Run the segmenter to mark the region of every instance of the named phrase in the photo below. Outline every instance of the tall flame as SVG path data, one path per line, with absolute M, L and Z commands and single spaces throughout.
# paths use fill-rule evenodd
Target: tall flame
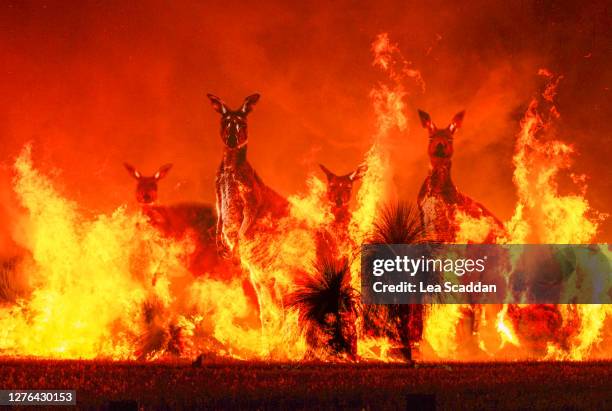
M 404 113 L 405 109 L 404 97 L 408 94 L 403 81 L 407 78 L 413 78 L 423 91 L 425 84 L 419 71 L 410 68 L 408 63 L 401 53 L 397 45 L 391 42 L 387 33 L 382 33 L 377 36 L 372 45 L 373 65 L 383 71 L 390 80 L 389 85 L 381 82 L 371 91 L 370 95 L 376 116 L 377 128 L 372 144 L 365 157 L 365 162 L 367 169 L 357 196 L 357 206 L 353 214 L 350 226 L 350 236 L 356 244 L 362 243 L 365 235 L 371 230 L 373 221 L 380 206 L 391 197 L 392 191 L 390 184 L 392 175 L 388 147 L 390 134 L 394 128 L 404 132 L 407 128 L 407 120 Z
M 390 138 L 394 130 L 405 132 L 408 126 L 405 114 L 406 104 L 404 100 L 408 94 L 405 81 L 411 78 L 421 92 L 425 92 L 425 83 L 419 71 L 411 67 L 411 63 L 404 58 L 397 44 L 391 42 L 388 33 L 380 33 L 372 43 L 373 66 L 381 70 L 386 76 L 387 82 L 380 82 L 369 92 L 376 117 L 376 131 L 372 139 L 372 144 L 365 157 L 367 169 L 356 197 L 356 206 L 353 212 L 349 229 L 352 248 L 365 242 L 382 207 L 394 197 L 392 182 L 393 171 L 390 160 Z M 375 337 L 367 335 L 360 330 L 359 353 L 362 357 L 385 361 L 390 361 L 389 352 L 393 345 L 385 337 Z M 358 258 L 353 260 L 351 267 L 353 287 L 360 288 L 360 264 Z
M 552 122 L 561 116 L 554 103 L 557 87 L 562 77 L 553 75 L 549 70 L 541 69 L 538 74 L 549 80 L 540 98 L 534 98 L 530 103 L 521 124 L 521 129 L 517 137 L 513 162 L 515 168 L 513 180 L 517 188 L 518 201 L 513 216 L 507 224 L 511 243 L 540 242 L 550 244 L 572 244 L 587 243 L 593 239 L 597 231 L 598 221 L 606 216 L 591 209 L 589 202 L 583 195 L 586 191 L 586 186 L 583 182 L 579 188 L 580 194 L 568 195 L 560 195 L 558 188 L 557 177 L 560 171 L 568 169 L 571 165 L 571 156 L 576 152 L 572 145 L 550 137 L 553 131 Z M 577 178 L 573 180 L 579 183 L 585 179 Z
M 50 356 L 64 358 L 91 358 L 101 356 L 116 358 L 130 358 L 133 354 L 133 341 L 139 330 L 140 307 L 150 294 L 156 294 L 165 306 L 171 302 L 167 277 L 185 275 L 180 260 L 185 245 L 165 240 L 154 231 L 147 228 L 137 216 L 128 216 L 122 207 L 111 215 L 100 215 L 90 219 L 85 218 L 75 204 L 63 198 L 54 188 L 49 180 L 32 167 L 31 148 L 27 146 L 16 161 L 15 191 L 29 213 L 27 246 L 31 252 L 32 261 L 27 273 L 32 292 L 29 298 L 20 300 L 19 304 L 0 310 L 0 352 L 15 355 Z M 154 286 L 150 286 L 154 276 L 160 277 Z
M 579 184 L 578 190 L 579 194 L 561 195 L 558 189 L 557 177 L 562 170 L 567 170 L 571 165 L 571 157 L 575 152 L 574 146 L 553 138 L 553 122 L 561 116 L 554 102 L 558 86 L 563 77 L 555 75 L 548 70 L 542 68 L 538 74 L 546 79 L 547 83 L 541 95 L 532 100 L 520 124 L 521 128 L 517 137 L 513 162 L 515 169 L 513 180 L 517 188 L 518 199 L 514 214 L 506 224 L 509 237 L 504 240 L 513 243 L 526 243 L 530 242 L 554 244 L 566 244 L 587 243 L 593 240 L 598 228 L 599 223 L 606 215 L 591 209 L 589 202 L 584 196 L 587 189 L 584 176 L 572 176 L 575 183 Z M 601 334 L 606 318 L 611 312 L 607 306 L 597 305 L 579 305 L 559 308 L 569 337 L 568 348 L 563 349 L 553 343 L 549 343 L 547 358 L 568 359 L 579 360 L 587 358 L 593 346 L 601 342 Z M 519 346 L 519 337 L 505 320 L 506 306 L 499 316 L 498 326 L 506 341 Z M 537 310 L 537 306 L 524 306 L 518 310 Z M 568 324 L 574 315 L 578 318 L 578 324 Z

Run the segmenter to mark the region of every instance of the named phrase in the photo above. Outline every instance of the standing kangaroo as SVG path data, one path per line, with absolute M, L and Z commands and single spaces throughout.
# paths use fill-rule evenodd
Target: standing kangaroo
M 489 226 L 489 230 L 484 242 L 493 243 L 498 235 L 503 235 L 504 229 L 501 222 L 481 204 L 460 192 L 454 184 L 451 178 L 451 160 L 453 153 L 453 136 L 462 123 L 464 115 L 463 111 L 456 114 L 453 118 L 449 126 L 443 129 L 438 129 L 432 121 L 429 114 L 423 111 L 418 110 L 422 126 L 429 131 L 428 153 L 431 161 L 431 171 L 422 186 L 418 196 L 418 204 L 423 220 L 424 225 L 430 236 L 436 241 L 453 244 L 456 240 L 459 227 L 456 220 L 457 213 L 461 212 L 475 219 L 487 218 Z M 458 330 L 459 334 L 473 336 L 481 326 L 480 322 L 483 312 L 483 306 L 478 304 L 471 304 L 464 308 L 464 317 Z M 476 339 L 470 338 L 471 344 L 464 344 L 463 348 L 475 352 L 479 350 Z M 492 264 L 492 257 L 488 260 L 492 267 L 502 267 L 503 256 L 495 256 L 499 264 Z M 487 270 L 487 275 L 496 276 L 496 270 Z M 485 309 L 485 316 L 491 316 L 490 310 Z
M 208 94 L 213 107 L 221 116 L 220 129 L 220 135 L 224 145 L 223 158 L 216 176 L 216 206 L 217 212 L 216 241 L 219 252 L 223 255 L 227 256 L 234 252 L 239 239 L 250 235 L 253 227 L 259 219 L 267 217 L 277 218 L 287 214 L 288 208 L 288 202 L 263 182 L 247 159 L 247 145 L 248 141 L 247 122 L 247 116 L 259 99 L 259 94 L 254 94 L 246 97 L 241 107 L 236 110 L 232 110 L 218 97 Z
M 349 204 L 351 199 L 352 189 L 355 181 L 363 177 L 367 168 L 365 164 L 360 165 L 356 170 L 351 173 L 345 175 L 339 176 L 333 173 L 320 163 L 320 167 L 327 177 L 327 189 L 326 194 L 334 219 L 332 223 L 317 232 L 317 258 L 321 261 L 340 258 L 343 246 L 348 244 L 348 230 L 351 217 L 349 210 Z
M 190 270 L 196 275 L 200 275 L 214 268 L 217 264 L 216 250 L 214 244 L 214 230 L 216 219 L 215 213 L 212 207 L 206 204 L 194 203 L 185 203 L 166 206 L 157 205 L 158 191 L 158 183 L 171 170 L 172 164 L 163 165 L 153 176 L 144 176 L 132 166 L 126 163 L 124 165 L 128 172 L 137 180 L 136 195 L 137 202 L 141 205 L 142 211 L 149 219 L 150 223 L 165 235 L 180 239 L 190 234 L 195 241 L 195 250 L 190 259 Z
M 431 161 L 431 169 L 429 175 L 423 183 L 418 196 L 418 204 L 421 211 L 425 226 L 434 238 L 438 241 L 450 243 L 455 242 L 458 227 L 455 220 L 457 210 L 462 212 L 473 218 L 489 218 L 495 227 L 489 233 L 485 242 L 492 242 L 495 238 L 495 234 L 503 231 L 503 224 L 481 204 L 460 192 L 454 184 L 451 178 L 451 160 L 453 153 L 453 136 L 462 123 L 464 115 L 464 111 L 457 113 L 452 120 L 449 126 L 443 129 L 438 129 L 432 121 L 429 114 L 423 111 L 418 110 L 422 126 L 429 131 L 428 153 Z
M 251 283 L 257 295 L 262 335 L 262 349 L 271 354 L 277 350 L 283 351 L 285 343 L 282 330 L 285 319 L 284 296 L 287 292 L 287 282 L 277 276 L 284 276 L 288 274 L 281 258 L 274 249 L 279 240 L 276 222 L 289 215 L 289 203 L 263 182 L 247 159 L 248 132 L 247 127 L 247 117 L 259 98 L 258 94 L 249 95 L 238 110 L 232 110 L 218 97 L 208 94 L 213 107 L 221 116 L 220 123 L 220 135 L 224 145 L 223 158 L 216 176 L 216 195 L 217 223 L 216 240 L 219 253 L 226 257 L 239 256 L 241 262 L 246 264 L 249 269 Z

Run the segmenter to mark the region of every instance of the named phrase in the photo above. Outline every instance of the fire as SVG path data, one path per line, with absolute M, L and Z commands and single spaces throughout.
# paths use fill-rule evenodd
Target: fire
M 370 96 L 377 120 L 377 130 L 373 138 L 373 143 L 365 158 L 367 172 L 363 178 L 361 187 L 357 195 L 357 206 L 353 214 L 350 229 L 350 236 L 356 244 L 362 243 L 365 235 L 371 230 L 372 224 L 381 205 L 391 198 L 392 188 L 390 184 L 392 175 L 388 149 L 390 134 L 395 128 L 401 132 L 407 131 L 407 120 L 404 113 L 406 106 L 404 100 L 408 92 L 404 84 L 405 78 L 412 78 L 423 92 L 425 88 L 425 84 L 419 71 L 409 68 L 410 64 L 402 55 L 397 45 L 391 42 L 387 33 L 383 33 L 378 35 L 372 45 L 372 51 L 374 55 L 373 65 L 381 69 L 391 80 L 390 84 L 380 83 L 370 92 Z
M 380 33 L 373 42 L 371 48 L 374 55 L 373 65 L 377 66 L 383 70 L 391 80 L 400 85 L 406 77 L 412 78 L 424 93 L 426 86 L 420 71 L 410 67 L 411 63 L 404 58 L 397 44 L 391 42 L 388 33 Z M 401 93 L 399 102 L 403 105 L 401 99 L 405 93 Z
M 2 309 L 0 316 L 2 335 L 0 339 L 0 352 L 5 354 L 68 358 L 91 358 L 95 357 L 128 358 L 133 357 L 133 342 L 141 328 L 138 323 L 140 307 L 151 294 L 157 295 L 163 305 L 168 305 L 171 300 L 167 277 L 185 275 L 180 263 L 184 245 L 167 241 L 152 230 L 148 230 L 139 216 L 128 216 L 122 207 L 110 215 L 100 215 L 89 219 L 84 217 L 76 204 L 65 199 L 57 192 L 48 179 L 33 168 L 30 148 L 26 147 L 16 162 L 15 190 L 24 206 L 29 212 L 26 246 L 31 252 L 31 262 L 28 266 L 28 271 L 20 274 L 28 277 L 31 294 L 14 306 Z M 154 276 L 159 278 L 155 285 L 150 285 Z
M 254 304 L 245 293 L 243 281 L 238 275 L 230 282 L 214 280 L 208 274 L 196 279 L 188 272 L 186 255 L 194 248 L 187 237 L 184 241 L 165 238 L 149 224 L 142 214 L 128 214 L 124 206 L 109 215 L 104 214 L 89 216 L 73 202 L 63 197 L 53 185 L 52 181 L 33 167 L 30 147 L 26 147 L 16 161 L 15 191 L 28 213 L 25 225 L 23 245 L 32 255 L 23 257 L 27 262 L 19 266 L 21 276 L 26 276 L 30 292 L 20 298 L 15 305 L 0 307 L 0 351 L 3 355 L 69 358 L 156 359 L 169 354 L 191 357 L 202 352 L 237 358 L 255 358 L 261 355 L 261 329 L 258 320 L 253 318 Z
M 544 69 L 538 73 L 549 80 L 541 99 L 536 98 L 532 100 L 521 123 L 521 129 L 517 137 L 513 161 L 515 168 L 513 180 L 517 188 L 518 201 L 513 216 L 507 224 L 510 243 L 540 242 L 550 244 L 571 244 L 588 243 L 597 234 L 598 222 L 606 216 L 593 210 L 583 194 L 586 190 L 583 177 L 578 177 L 573 180 L 583 185 L 578 188 L 581 194 L 567 195 L 559 195 L 557 177 L 562 170 L 568 169 L 571 165 L 571 157 L 575 152 L 574 147 L 562 141 L 551 138 L 553 121 L 560 116 L 554 102 L 557 87 L 563 76 L 556 76 Z
M 396 64 L 395 55 L 399 53 L 397 46 L 390 44 L 388 35 L 385 33 L 378 36 L 372 47 L 374 58 L 373 65 L 379 67 L 388 72 L 394 81 L 394 85 L 390 87 L 382 83 L 370 93 L 377 120 L 377 132 L 373 139 L 373 143 L 365 158 L 367 170 L 362 180 L 362 184 L 357 196 L 357 206 L 353 214 L 350 226 L 350 236 L 356 244 L 360 244 L 371 228 L 377 211 L 382 203 L 389 195 L 390 190 L 389 183 L 390 169 L 389 156 L 386 150 L 385 144 L 391 130 L 394 126 L 404 131 L 407 122 L 403 112 L 405 106 L 403 100 L 406 92 L 401 82 L 402 78 L 401 73 L 397 73 L 393 68 Z
M 579 186 L 578 195 L 560 195 L 556 178 L 560 172 L 569 169 L 574 148 L 569 144 L 554 139 L 544 140 L 536 135 L 552 131 L 549 123 L 560 115 L 554 103 L 557 87 L 562 77 L 543 70 L 539 73 L 550 80 L 542 95 L 542 103 L 535 99 L 530 103 L 517 138 L 514 159 L 515 171 L 513 180 L 517 188 L 518 200 L 513 217 L 505 224 L 506 232 L 501 231 L 494 220 L 485 216 L 477 218 L 461 210 L 456 210 L 457 243 L 477 243 L 493 241 L 500 243 L 525 243 L 529 241 L 557 244 L 572 243 L 585 243 L 592 240 L 597 230 L 598 222 L 606 216 L 593 210 L 584 196 L 586 191 L 585 176 L 570 175 Z M 388 167 L 383 144 L 393 126 L 404 131 L 408 126 L 404 115 L 406 91 L 401 82 L 407 76 L 406 63 L 397 46 L 390 42 L 388 35 L 381 33 L 373 44 L 374 64 L 385 72 L 394 85 L 381 84 L 370 93 L 378 121 L 378 132 L 367 158 L 372 170 L 365 180 L 357 199 L 358 207 L 352 217 L 361 224 L 352 226 L 352 237 L 357 245 L 363 237 L 359 235 L 367 232 L 383 199 L 388 199 L 389 188 L 380 182 L 389 176 L 380 171 Z M 480 315 L 461 305 L 432 305 L 425 319 L 423 340 L 434 352 L 423 351 L 424 358 L 439 359 L 471 358 L 469 354 L 459 356 L 459 346 L 467 336 L 457 336 L 457 330 L 465 319 L 466 312 L 476 317 Z M 567 334 L 567 349 L 551 342 L 546 359 L 585 359 L 595 343 L 600 343 L 603 324 L 609 314 L 608 309 L 600 306 L 577 306 L 579 324 L 574 323 L 565 309 L 560 310 L 565 321 L 563 332 Z M 508 316 L 509 306 L 502 306 L 491 322 L 498 337 L 485 336 L 485 327 L 492 313 L 483 311 L 480 319 L 482 328 L 477 335 L 479 348 L 489 356 L 503 358 L 508 354 L 501 350 L 507 343 L 522 350 L 519 334 L 515 330 L 516 325 Z M 379 338 L 363 337 L 361 355 L 387 361 L 388 344 Z M 538 113 L 538 104 L 547 104 L 547 121 Z M 419 74 L 412 76 L 425 87 Z M 517 306 L 518 311 L 524 308 L 529 310 L 531 306 Z M 498 349 L 486 349 L 496 344 L 500 344 Z M 524 355 L 531 358 L 532 354 L 527 350 Z
M 390 162 L 389 147 L 391 134 L 394 129 L 404 132 L 407 128 L 407 120 L 405 116 L 405 98 L 408 93 L 404 84 L 406 78 L 412 78 L 421 90 L 425 91 L 425 84 L 419 71 L 411 68 L 409 63 L 402 55 L 397 45 L 391 42 L 387 33 L 380 33 L 372 44 L 373 66 L 382 70 L 390 80 L 389 84 L 381 83 L 371 90 L 370 96 L 376 117 L 376 131 L 370 148 L 364 157 L 367 169 L 356 197 L 356 206 L 352 214 L 349 230 L 350 242 L 347 249 L 347 255 L 353 255 L 352 249 L 363 243 L 367 236 L 371 231 L 378 212 L 393 197 L 392 176 L 392 168 Z M 385 361 L 389 360 L 388 353 L 391 344 L 383 338 L 375 338 L 363 335 L 363 330 L 360 330 L 359 354 L 364 357 Z M 360 267 L 359 258 L 354 258 L 351 268 L 353 286 L 358 289 L 360 285 Z M 358 322 L 361 329 L 362 324 Z
M 14 269 L 27 285 L 27 291 L 20 293 L 16 303 L 0 305 L 0 355 L 65 358 L 157 359 L 170 355 L 194 358 L 197 354 L 242 359 L 302 360 L 310 351 L 324 360 L 331 360 L 323 351 L 309 346 L 299 314 L 287 300 L 301 280 L 314 275 L 319 237 L 332 225 L 334 217 L 326 197 L 326 186 L 319 178 L 309 176 L 306 193 L 290 196 L 288 214 L 279 219 L 261 219 L 253 236 L 238 243 L 235 272 L 225 281 L 209 271 L 196 279 L 187 268 L 188 255 L 194 250 L 193 238 L 171 239 L 156 230 L 141 213 L 129 213 L 123 205 L 110 214 L 91 214 L 56 190 L 52 180 L 34 168 L 29 145 L 16 160 L 14 190 L 28 215 L 23 219 L 21 244 L 27 251 Z M 560 114 L 553 101 L 561 78 L 544 69 L 539 73 L 550 81 L 542 94 L 531 102 L 516 137 L 513 180 L 519 197 L 512 218 L 505 223 L 506 232 L 497 231 L 497 222 L 487 216 L 477 218 L 464 210 L 456 209 L 457 243 L 587 243 L 593 240 L 604 214 L 594 211 L 585 197 L 586 176 L 571 174 L 578 188 L 577 194 L 561 195 L 557 182 L 560 174 L 570 169 L 574 146 L 554 138 L 551 124 Z M 468 305 L 426 305 L 419 358 L 430 360 L 450 360 L 527 358 L 584 360 L 609 356 L 604 350 L 606 325 L 612 317 L 612 307 L 599 305 L 538 306 L 508 305 L 483 309 Z M 389 148 L 395 131 L 407 131 L 406 99 L 409 94 L 405 81 L 411 79 L 423 93 L 426 89 L 422 76 L 404 57 L 385 32 L 372 42 L 373 66 L 383 71 L 388 81 L 377 84 L 369 94 L 377 121 L 370 149 L 365 155 L 365 171 L 347 231 L 337 235 L 337 258 L 348 258 L 351 272 L 346 277 L 355 289 L 360 285 L 360 262 L 355 250 L 367 239 L 382 207 L 396 196 Z M 329 316 L 329 329 L 347 319 L 344 331 L 355 329 L 358 356 L 364 360 L 397 361 L 398 339 L 386 330 L 369 334 L 363 314 L 349 309 Z M 536 339 L 529 331 L 552 317 L 554 324 L 543 327 Z M 354 360 L 354 353 L 343 353 L 334 359 Z M 599 250 L 609 257 L 611 251 L 602 245 Z M 466 331 L 468 323 L 478 325 Z
M 391 362 L 390 351 L 393 346 L 387 338 L 383 337 L 362 337 L 359 342 L 358 351 L 359 356 L 364 359 L 385 362 Z
M 456 356 L 459 342 L 457 338 L 457 327 L 462 317 L 462 306 L 457 304 L 441 305 L 431 305 L 431 313 L 426 317 L 423 336 L 424 341 L 428 343 L 434 351 L 433 356 L 442 359 L 457 359 Z
M 327 203 L 325 187 L 322 181 L 313 176 L 308 181 L 309 192 L 304 195 L 296 195 L 289 197 L 289 214 L 277 221 L 262 221 L 261 232 L 256 234 L 252 240 L 240 245 L 240 253 L 241 263 L 250 274 L 250 279 L 257 293 L 258 307 L 260 312 L 261 340 L 257 346 L 261 346 L 258 355 L 264 358 L 285 359 L 301 359 L 306 351 L 306 345 L 298 323 L 298 313 L 288 308 L 284 297 L 292 292 L 297 279 L 312 272 L 312 264 L 317 261 L 316 250 L 316 232 L 332 221 L 333 216 Z
M 228 283 L 220 281 L 203 279 L 195 282 L 189 289 L 189 300 L 194 302 L 192 308 L 193 312 L 202 317 L 202 326 L 193 330 L 197 343 L 202 344 L 199 348 L 199 352 L 212 352 L 217 355 L 243 359 L 256 357 L 260 354 L 261 344 L 261 335 L 259 327 L 258 318 L 252 318 L 253 304 L 246 296 L 242 284 L 238 279 Z
M 551 345 L 548 346 L 547 358 L 552 359 L 565 359 L 577 361 L 588 359 L 594 347 L 603 342 L 602 333 L 606 318 L 612 317 L 612 307 L 609 305 L 576 305 L 581 323 L 578 332 L 571 337 L 571 348 L 568 352 L 564 352 Z
M 517 138 L 513 160 L 515 167 L 513 180 L 517 188 L 518 200 L 513 217 L 506 223 L 508 238 L 501 240 L 513 243 L 539 242 L 553 244 L 566 244 L 587 243 L 595 237 L 599 222 L 607 216 L 591 209 L 589 202 L 584 196 L 586 192 L 585 176 L 571 175 L 573 181 L 579 185 L 578 190 L 580 194 L 568 195 L 559 194 L 557 179 L 560 172 L 571 167 L 571 157 L 575 152 L 574 146 L 551 137 L 553 120 L 561 116 L 554 103 L 561 76 L 556 76 L 546 69 L 541 69 L 538 74 L 546 78 L 548 82 L 541 96 L 532 100 L 521 123 L 521 128 Z M 593 346 L 601 342 L 600 336 L 606 319 L 610 312 L 608 306 L 596 305 L 560 306 L 565 329 L 569 335 L 567 343 L 569 348 L 563 349 L 553 342 L 548 343 L 546 358 L 581 360 L 587 358 Z M 504 340 L 519 346 L 518 336 L 506 321 L 507 305 L 498 315 L 498 327 Z M 572 324 L 572 317 L 578 317 L 578 324 Z M 532 306 L 526 306 L 522 309 L 530 310 Z
M 507 343 L 509 343 L 515 346 L 519 346 L 520 344 L 517 337 L 511 327 L 506 322 L 506 316 L 508 308 L 507 305 L 497 314 L 497 320 L 496 327 L 502 338 L 500 349 Z
M 492 217 L 484 216 L 477 218 L 471 216 L 462 210 L 457 209 L 455 213 L 455 220 L 458 229 L 456 234 L 456 238 L 455 242 L 458 244 L 479 243 L 486 243 L 491 232 L 495 233 L 496 237 L 491 240 L 496 240 L 504 235 L 497 229 L 497 225 Z
M 305 221 L 310 227 L 318 227 L 332 223 L 333 217 L 331 209 L 326 199 L 326 184 L 315 176 L 311 176 L 307 181 L 308 193 L 303 196 L 298 195 L 290 196 L 288 199 L 291 205 L 291 214 L 295 219 Z

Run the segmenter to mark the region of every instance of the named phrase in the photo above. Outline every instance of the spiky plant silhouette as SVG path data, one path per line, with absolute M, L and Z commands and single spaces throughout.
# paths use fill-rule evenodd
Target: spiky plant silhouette
M 421 339 L 424 313 L 424 306 L 420 304 L 391 304 L 387 305 L 366 305 L 363 310 L 364 326 L 366 332 L 374 335 L 385 336 L 401 344 L 404 357 L 408 360 L 412 359 L 411 343 Z M 430 237 L 422 221 L 421 214 L 417 207 L 407 202 L 398 202 L 391 205 L 387 205 L 380 210 L 379 215 L 367 240 L 369 244 L 387 245 L 396 244 L 427 244 L 436 248 L 436 244 L 430 242 Z
M 139 360 L 143 360 L 152 356 L 168 354 L 178 356 L 182 353 L 185 347 L 182 328 L 168 317 L 168 313 L 165 310 L 161 301 L 156 298 L 150 298 L 144 302 L 141 308 L 142 312 L 143 327 L 143 331 L 137 338 L 138 349 L 135 354 Z
M 312 350 L 318 351 L 337 356 L 345 355 L 352 359 L 356 358 L 356 333 L 355 322 L 357 311 L 356 299 L 357 294 L 350 284 L 350 273 L 348 260 L 344 258 L 339 260 L 328 258 L 322 258 L 315 266 L 314 274 L 297 283 L 296 290 L 288 296 L 289 305 L 298 310 L 300 322 L 305 326 L 307 343 Z
M 420 211 L 416 207 L 409 203 L 405 202 L 397 202 L 396 204 L 383 207 L 379 214 L 378 220 L 374 224 L 368 240 L 372 244 L 422 244 L 428 242 L 428 238 L 427 231 L 422 221 Z

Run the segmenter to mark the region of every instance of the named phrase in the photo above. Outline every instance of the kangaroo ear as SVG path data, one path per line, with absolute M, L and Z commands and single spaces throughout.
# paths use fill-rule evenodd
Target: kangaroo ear
M 124 166 L 126 169 L 134 178 L 139 179 L 140 179 L 141 175 L 134 167 L 127 163 L 124 163 Z
M 349 175 L 350 181 L 354 181 L 363 177 L 367 171 L 367 165 L 364 163 L 360 164 L 355 171 Z
M 418 113 L 421 121 L 422 126 L 427 129 L 430 133 L 430 134 L 436 131 L 437 129 L 433 122 L 432 121 L 430 116 L 428 113 L 418 109 Z
M 448 128 L 451 133 L 453 133 L 460 127 L 461 127 L 465 113 L 465 111 L 461 111 L 454 116 Z
M 247 114 L 251 112 L 252 111 L 252 107 L 256 104 L 260 97 L 260 95 L 256 93 L 246 97 L 240 110 L 243 114 Z
M 158 180 L 164 177 L 172 167 L 172 164 L 166 164 L 162 166 L 161 166 L 159 170 L 155 173 L 154 177 L 157 181 Z
M 326 175 L 327 179 L 329 180 L 335 176 L 332 172 L 323 165 L 321 164 L 319 164 L 319 165 L 321 169 Z
M 214 95 L 209 93 L 207 96 L 210 100 L 213 107 L 218 113 L 223 115 L 227 113 L 228 111 L 227 107 L 223 101 L 221 99 Z

